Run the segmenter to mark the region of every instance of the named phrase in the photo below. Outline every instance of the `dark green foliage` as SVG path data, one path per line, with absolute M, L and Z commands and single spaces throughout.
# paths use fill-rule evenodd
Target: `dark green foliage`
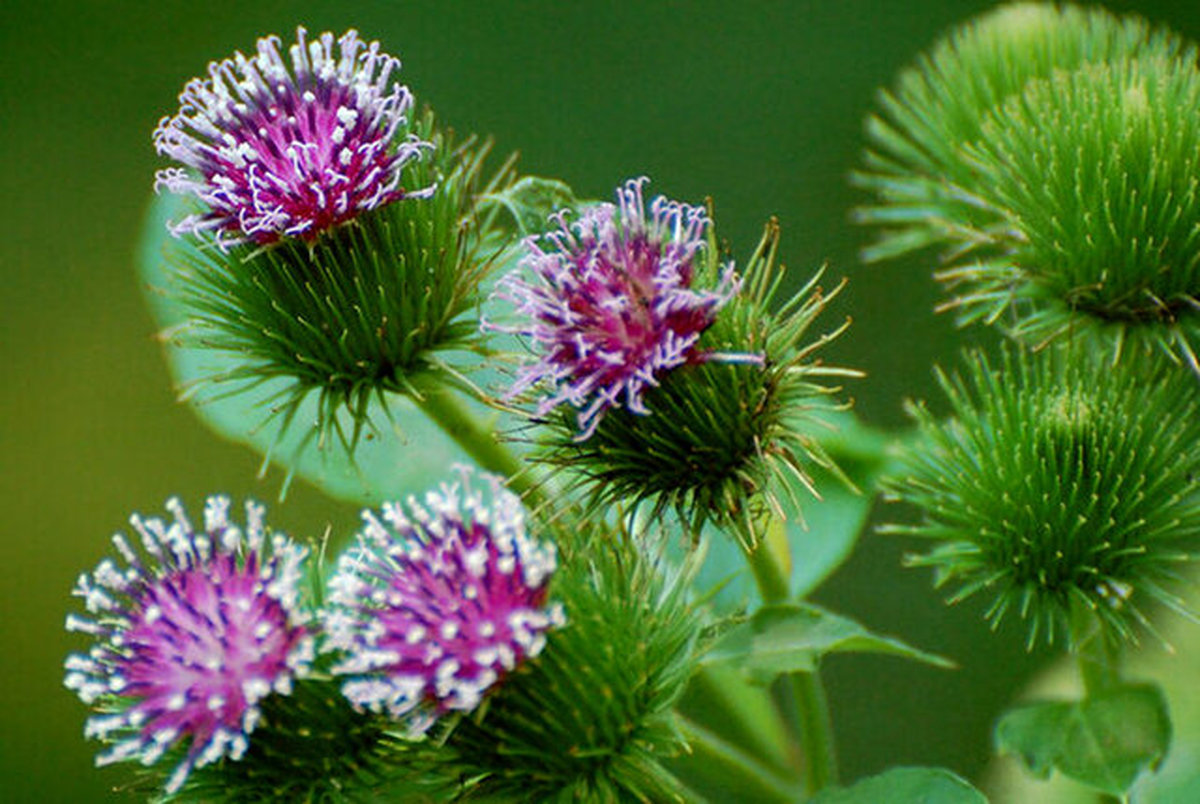
M 998 368 L 980 354 L 969 355 L 967 377 L 938 375 L 953 411 L 950 419 L 938 422 L 921 404 L 912 407 L 925 439 L 907 454 L 903 469 L 886 482 L 892 496 L 915 505 L 923 514 L 918 524 L 887 528 L 933 541 L 932 550 L 909 559 L 913 565 L 935 567 L 938 585 L 954 584 L 953 602 L 981 592 L 995 597 L 986 614 L 995 626 L 1011 611 L 1030 622 L 1030 644 L 1043 635 L 1048 641 L 1083 617 L 1099 623 L 1106 638 L 1134 638 L 1136 623 L 1149 626 L 1141 608 L 1148 600 L 1182 608 L 1166 587 L 1177 581 L 1200 536 L 1200 501 L 1195 482 L 1200 473 L 1200 417 L 1191 378 L 1108 364 L 1073 353 L 1047 351 L 1035 356 L 1006 353 Z
M 207 802 L 211 804 L 257 804 L 261 802 L 304 802 L 312 804 L 335 804 L 374 801 L 378 791 L 406 789 L 404 801 L 425 801 L 417 778 L 420 747 L 388 733 L 388 723 L 372 715 L 356 712 L 341 694 L 339 679 L 314 678 L 298 681 L 291 695 L 272 695 L 263 701 L 263 719 L 250 736 L 249 748 L 239 761 L 227 759 L 192 771 L 180 793 L 163 798 L 162 802 Z
M 182 334 L 189 345 L 219 349 L 240 356 L 238 367 L 209 379 L 210 392 L 226 393 L 282 377 L 288 381 L 270 412 L 290 421 L 310 392 L 320 394 L 318 431 L 337 428 L 336 414 L 344 407 L 351 412 L 356 429 L 349 443 L 356 441 L 372 397 L 383 399 L 385 392 L 411 392 L 410 376 L 423 372 L 441 372 L 446 352 L 480 348 L 477 315 L 481 283 L 490 265 L 491 245 L 484 245 L 491 217 L 475 214 L 477 195 L 504 187 L 513 178 L 509 162 L 482 188 L 480 179 L 489 146 L 469 139 L 459 145 L 435 127 L 430 112 L 414 125 L 415 134 L 434 143 L 433 152 L 406 165 L 402 184 L 411 191 L 437 185 L 431 199 L 411 198 L 388 204 L 322 234 L 313 242 L 290 238 L 266 249 L 245 245 L 223 252 L 213 244 L 181 243 L 178 268 L 184 302 L 191 312 L 190 328 Z
M 443 774 L 460 781 L 459 799 L 466 801 L 611 802 L 656 802 L 682 800 L 680 785 L 659 763 L 685 749 L 672 712 L 695 666 L 695 643 L 701 621 L 687 599 L 690 574 L 675 572 L 649 557 L 632 536 L 592 524 L 584 535 L 561 532 L 562 562 L 551 588 L 551 598 L 563 602 L 568 624 L 550 634 L 545 651 L 507 678 L 476 715 L 463 719 L 446 739 Z
M 1003 4 L 944 36 L 899 77 L 894 90 L 879 94 L 880 112 L 867 119 L 869 145 L 864 170 L 855 174 L 855 183 L 873 192 L 878 204 L 857 210 L 858 221 L 882 227 L 878 243 L 864 253 L 868 260 L 884 259 L 932 245 L 942 245 L 954 253 L 979 246 L 979 240 L 1005 225 L 979 194 L 989 189 L 964 151 L 966 145 L 979 141 L 988 115 L 1010 97 L 1020 93 L 1029 82 L 1086 65 L 1112 61 L 1149 52 L 1171 55 L 1191 52 L 1176 35 L 1152 29 L 1144 20 L 1134 17 L 1119 18 L 1103 10 L 1039 3 Z
M 772 220 L 744 271 L 742 289 L 701 336 L 699 349 L 719 356 L 669 372 L 644 396 L 648 414 L 640 415 L 621 408 L 608 411 L 592 436 L 579 442 L 574 410 L 565 408 L 555 414 L 540 459 L 572 471 L 601 507 L 621 501 L 651 501 L 655 516 L 666 508 L 675 509 L 696 535 L 707 521 L 732 528 L 747 545 L 751 544 L 764 503 L 783 518 L 781 494 L 799 509 L 793 487 L 802 486 L 815 493 L 809 471 L 816 465 L 840 475 L 816 439 L 810 414 L 842 407 L 832 398 L 841 388 L 822 386 L 820 377 L 857 377 L 859 372 L 823 366 L 812 354 L 846 328 L 801 343 L 809 327 L 843 285 L 826 295 L 817 285 L 819 274 L 778 308 L 772 309 L 785 273 L 775 262 L 780 227 Z M 711 286 L 722 266 L 714 239 L 696 271 L 696 287 Z M 719 355 L 753 356 L 752 360 L 725 361 Z

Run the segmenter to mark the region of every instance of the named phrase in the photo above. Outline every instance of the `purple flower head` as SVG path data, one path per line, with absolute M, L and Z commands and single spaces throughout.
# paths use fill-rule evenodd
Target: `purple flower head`
M 285 62 L 277 35 L 259 39 L 254 57 L 237 52 L 231 59 L 210 63 L 208 80 L 192 79 L 181 92 L 179 113 L 160 122 L 154 134 L 155 149 L 185 166 L 160 170 L 155 187 L 198 198 L 208 209 L 172 225 L 173 234 L 213 231 L 219 242 L 271 243 L 289 235 L 311 239 L 330 227 L 397 199 L 429 192 L 407 192 L 400 184 L 402 166 L 430 144 L 411 136 L 397 142 L 397 134 L 413 101 L 408 88 L 391 79 L 400 61 L 379 51 L 379 42 L 363 43 L 351 29 L 336 41 L 329 31 L 310 43 L 302 26 Z
M 167 792 L 178 790 L 191 770 L 225 757 L 239 759 L 260 716 L 259 702 L 271 692 L 289 694 L 293 679 L 307 672 L 315 643 L 298 610 L 298 589 L 306 550 L 279 533 L 267 541 L 261 505 L 247 502 L 247 523 L 244 530 L 228 519 L 229 498 L 210 496 L 204 512 L 204 530 L 195 532 L 177 499 L 166 503 L 173 520 L 130 518 L 143 546 L 140 554 L 121 533 L 112 538 L 125 567 L 108 557 L 90 574 L 81 574 L 73 594 L 83 599 L 89 616 L 69 615 L 65 626 L 96 638 L 87 654 L 72 654 L 66 661 L 65 685 L 101 712 L 87 720 L 84 734 L 113 744 L 96 758 L 98 766 L 134 758 L 149 766 L 174 745 L 189 741 L 185 757 L 168 779 Z
M 344 554 L 330 586 L 330 609 L 325 613 L 326 649 L 344 652 L 333 672 L 348 676 L 342 691 L 353 704 L 406 721 L 414 735 L 423 732 L 440 715 L 450 710 L 470 711 L 480 703 L 485 692 L 524 659 L 538 655 L 546 642 L 545 631 L 564 622 L 561 605 L 546 602 L 548 581 L 556 566 L 555 547 L 534 542 L 526 533 L 521 501 L 490 474 L 491 500 L 472 486 L 469 470 L 461 468 L 461 480 L 426 494 L 423 504 L 410 497 L 406 505 L 384 504 L 381 519 L 372 511 L 363 511 L 365 525 L 357 546 Z
M 563 211 L 554 217 L 559 229 L 525 241 L 527 252 L 518 270 L 502 279 L 496 295 L 513 303 L 524 322 L 514 327 L 489 326 L 524 336 L 538 355 L 537 361 L 522 368 L 508 396 L 512 397 L 543 382 L 553 389 L 539 401 L 537 413 L 543 415 L 566 401 L 578 409 L 579 440 L 588 439 L 608 409 L 621 406 L 644 415 L 644 391 L 658 384 L 662 374 L 682 365 L 716 357 L 697 348 L 701 334 L 713 323 L 720 308 L 737 292 L 738 282 L 731 265 L 725 267 L 715 289 L 693 289 L 692 285 L 710 222 L 704 209 L 657 197 L 646 214 L 642 193 L 646 178 L 632 179 L 617 191 L 617 205 L 607 203 L 588 208 L 570 225 Z

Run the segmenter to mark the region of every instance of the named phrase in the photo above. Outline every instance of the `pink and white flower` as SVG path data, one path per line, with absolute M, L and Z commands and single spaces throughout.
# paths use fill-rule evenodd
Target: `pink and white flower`
M 414 191 L 401 185 L 402 168 L 430 144 L 404 132 L 413 95 L 394 78 L 401 61 L 380 51 L 378 42 L 364 43 L 352 29 L 336 40 L 329 31 L 310 42 L 301 26 L 285 60 L 277 35 L 258 40 L 256 54 L 248 57 L 237 51 L 232 58 L 209 64 L 207 79 L 192 79 L 181 92 L 179 113 L 160 122 L 153 136 L 156 150 L 183 165 L 158 171 L 155 188 L 196 197 L 205 208 L 173 225 L 174 234 L 211 232 L 220 243 L 251 241 L 262 246 L 286 237 L 312 238 L 327 229 L 395 200 L 429 193 L 430 187 Z

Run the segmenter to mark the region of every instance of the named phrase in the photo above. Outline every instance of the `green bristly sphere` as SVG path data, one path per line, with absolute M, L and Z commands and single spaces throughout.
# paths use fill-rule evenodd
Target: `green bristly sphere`
M 646 414 L 620 409 L 610 410 L 589 438 L 578 440 L 574 411 L 557 412 L 550 420 L 549 434 L 536 458 L 564 469 L 564 476 L 582 486 L 601 509 L 623 501 L 651 504 L 652 516 L 673 509 L 696 536 L 707 522 L 731 529 L 749 549 L 755 540 L 756 523 L 766 508 L 785 518 L 784 500 L 795 512 L 801 508 L 797 488 L 816 494 L 810 474 L 814 465 L 841 475 L 816 438 L 813 413 L 846 408 L 835 398 L 841 387 L 822 384 L 822 380 L 862 376 L 858 371 L 824 365 L 814 353 L 848 326 L 806 341 L 808 329 L 845 283 L 826 294 L 818 285 L 820 272 L 781 305 L 775 305 L 786 272 L 776 261 L 780 226 L 772 219 L 744 271 L 742 287 L 699 339 L 700 353 L 743 356 L 747 359 L 709 359 L 670 371 L 645 396 Z M 701 286 L 722 269 L 714 237 L 697 270 L 697 284 Z
M 1080 616 L 1095 619 L 1112 640 L 1136 638 L 1136 625 L 1150 626 L 1142 607 L 1150 600 L 1182 609 L 1170 591 L 1200 540 L 1200 502 L 1195 481 L 1200 474 L 1200 415 L 1191 378 L 1111 365 L 1060 350 L 1033 355 L 1006 353 L 998 367 L 979 354 L 968 355 L 966 377 L 938 375 L 951 407 L 951 418 L 939 422 L 921 404 L 912 407 L 924 437 L 906 456 L 904 469 L 887 482 L 889 494 L 920 509 L 920 523 L 885 528 L 932 541 L 931 551 L 911 558 L 911 565 L 935 567 L 938 585 L 954 585 L 952 603 L 979 593 L 995 598 L 986 612 L 994 627 L 1011 611 L 1030 623 L 1030 645 L 1043 635 L 1049 643 Z
M 1036 3 L 1004 4 L 949 33 L 899 77 L 894 90 L 879 95 L 880 112 L 867 119 L 867 134 L 870 144 L 863 170 L 854 175 L 855 183 L 874 193 L 877 203 L 857 210 L 858 221 L 882 228 L 878 242 L 863 253 L 868 260 L 884 259 L 938 244 L 952 254 L 979 248 L 1007 224 L 979 194 L 990 186 L 980 178 L 964 147 L 981 139 L 984 122 L 990 113 L 1033 81 L 1091 64 L 1100 64 L 1152 53 L 1194 61 L 1194 51 L 1175 35 L 1151 28 L 1144 20 L 1134 17 L 1117 18 L 1104 10 Z
M 1014 334 L 1038 342 L 1072 330 L 1104 337 L 1102 342 L 1118 356 L 1130 341 L 1159 346 L 1197 368 L 1194 351 L 1200 327 L 1200 118 L 1188 110 L 1200 109 L 1200 69 L 1175 57 L 1158 56 L 1090 66 L 1034 83 L 1000 107 L 984 125 L 982 138 L 969 149 L 991 203 L 1006 223 L 993 240 L 1001 254 L 945 272 L 957 285 L 965 318 L 999 318 L 1003 312 Z
M 191 312 L 191 326 L 180 334 L 191 346 L 210 347 L 240 356 L 238 368 L 211 379 L 212 392 L 222 393 L 280 378 L 291 381 L 271 411 L 288 423 L 309 393 L 320 394 L 318 431 L 328 431 L 344 406 L 361 429 L 369 401 L 388 392 L 411 393 L 410 377 L 423 373 L 449 380 L 453 373 L 441 370 L 446 354 L 481 348 L 476 312 L 481 300 L 480 285 L 488 270 L 496 243 L 486 244 L 491 220 L 475 210 L 478 196 L 506 185 L 513 179 L 510 161 L 483 187 L 481 177 L 489 146 L 469 139 L 459 144 L 435 126 L 432 114 L 426 113 L 413 127 L 415 135 L 434 144 L 432 151 L 405 166 L 401 184 L 412 191 L 437 186 L 430 198 L 404 198 L 368 211 L 309 240 L 291 237 L 264 248 L 245 243 L 225 250 L 189 239 L 174 246 L 183 301 Z
M 458 723 L 445 741 L 443 775 L 459 783 L 458 800 L 498 802 L 588 802 L 600 803 L 685 801 L 682 785 L 659 763 L 686 748 L 674 721 L 673 708 L 694 670 L 699 617 L 687 598 L 690 576 L 659 565 L 627 534 L 594 524 L 581 533 L 559 534 L 562 562 L 549 594 L 564 605 L 568 624 L 549 633 L 547 646 L 537 658 L 518 667 L 476 713 Z

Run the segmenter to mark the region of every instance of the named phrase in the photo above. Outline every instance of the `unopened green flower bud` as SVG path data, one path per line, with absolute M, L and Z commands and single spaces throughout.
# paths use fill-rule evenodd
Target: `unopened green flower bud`
M 1078 623 L 1078 617 L 1093 618 L 1110 638 L 1135 638 L 1138 625 L 1150 627 L 1144 608 L 1150 601 L 1183 608 L 1169 588 L 1200 540 L 1200 501 L 1195 482 L 1200 470 L 1200 418 L 1190 381 L 1175 374 L 1140 370 L 1124 363 L 1114 366 L 1067 352 L 1047 351 L 1033 356 L 1006 352 L 998 367 L 979 354 L 968 355 L 966 377 L 938 375 L 951 407 L 951 418 L 940 422 L 920 404 L 912 407 L 924 437 L 906 456 L 904 467 L 886 483 L 892 497 L 915 505 L 922 515 L 918 524 L 889 526 L 886 530 L 923 537 L 933 545 L 929 552 L 909 558 L 912 565 L 935 567 L 938 585 L 954 585 L 952 603 L 979 594 L 993 597 L 986 615 L 995 627 L 1010 612 L 1029 622 L 1031 645 L 1043 635 L 1049 642 Z
M 1007 99 L 1020 93 L 1030 81 L 1049 78 L 1057 73 L 1151 53 L 1195 59 L 1193 50 L 1173 34 L 1153 29 L 1139 17 L 1117 17 L 1104 10 L 1046 3 L 1005 3 L 947 34 L 898 77 L 895 88 L 879 95 L 880 112 L 867 119 L 868 148 L 864 169 L 855 174 L 855 182 L 873 193 L 877 203 L 857 210 L 858 221 L 882 228 L 878 242 L 864 252 L 868 260 L 884 259 L 932 245 L 944 247 L 951 255 L 978 248 L 1007 223 L 979 195 L 990 186 L 979 177 L 963 147 L 982 139 L 986 117 Z
M 1200 231 L 1195 224 L 1200 218 L 1200 118 L 1180 110 L 1200 109 L 1200 73 L 1194 61 L 1162 54 L 1088 66 L 1031 84 L 996 110 L 983 126 L 983 137 L 967 150 L 986 189 L 985 198 L 1005 223 L 993 238 L 996 256 L 966 262 L 944 274 L 954 285 L 965 318 L 1003 318 L 1015 334 L 1038 343 L 1068 331 L 1096 338 L 1117 357 L 1135 345 L 1165 351 L 1200 371 L 1195 352 L 1200 330 Z

